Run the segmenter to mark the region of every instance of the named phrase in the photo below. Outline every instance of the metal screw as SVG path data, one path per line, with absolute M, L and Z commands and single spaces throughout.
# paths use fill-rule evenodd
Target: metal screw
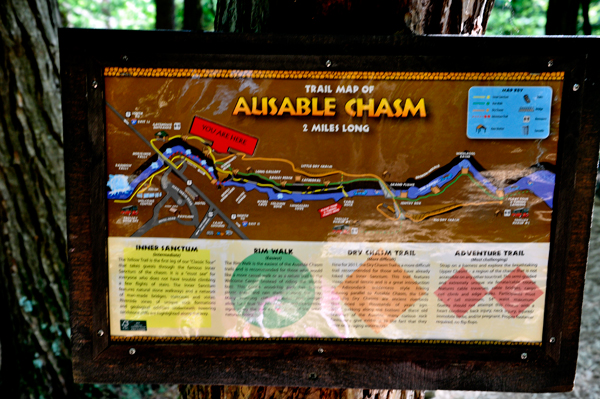
M 94 80 L 92 83 L 92 86 L 95 90 L 98 86 L 98 82 Z
M 550 343 L 553 344 L 556 342 L 556 338 L 555 337 L 551 337 L 549 340 Z
M 573 87 L 573 91 L 578 91 L 580 87 L 580 85 L 578 84 L 574 84 Z
M 315 373 L 310 373 L 308 377 L 308 379 L 312 380 L 316 380 L 318 379 L 318 375 Z
M 524 360 L 526 360 L 528 356 L 527 353 L 522 353 L 521 355 L 521 359 Z
M 101 329 L 100 328 L 97 332 L 97 336 L 102 337 L 104 335 L 104 331 Z
M 128 56 L 127 55 L 123 55 L 122 58 L 123 61 L 128 61 Z
M 136 352 L 135 348 L 130 348 L 129 350 L 129 354 L 132 355 L 134 355 Z
M 549 60 L 548 63 L 548 67 L 552 67 L 554 64 L 553 60 Z
M 331 60 L 327 60 L 325 63 L 326 67 L 329 68 L 333 65 L 332 64 Z
M 324 354 L 324 349 L 323 348 L 319 348 L 318 351 L 318 353 L 322 354 L 323 352 Z

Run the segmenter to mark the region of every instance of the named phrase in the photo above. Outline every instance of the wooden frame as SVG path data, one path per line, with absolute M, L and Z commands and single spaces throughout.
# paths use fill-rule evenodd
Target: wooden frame
M 69 237 L 73 363 L 76 382 L 125 383 L 179 383 L 248 385 L 345 387 L 350 388 L 528 391 L 567 391 L 572 389 L 576 364 L 581 308 L 598 154 L 600 72 L 598 39 L 581 38 L 372 37 L 333 37 L 212 34 L 181 32 L 96 31 L 62 29 L 60 33 Z M 476 345 L 469 343 L 444 344 L 309 340 L 273 341 L 234 340 L 167 344 L 112 342 L 108 326 L 107 226 L 105 184 L 106 158 L 104 136 L 103 68 L 108 66 L 141 67 L 291 69 L 316 70 L 337 69 L 341 70 L 474 71 L 565 71 L 554 213 L 542 345 Z

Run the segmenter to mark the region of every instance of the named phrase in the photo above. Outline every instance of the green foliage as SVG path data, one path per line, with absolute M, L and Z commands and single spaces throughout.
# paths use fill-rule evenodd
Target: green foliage
M 59 8 L 63 19 L 63 23 L 66 27 L 85 28 L 151 30 L 155 28 L 156 12 L 155 0 L 59 0 Z M 213 30 L 216 5 L 216 0 L 202 0 L 203 11 L 202 24 L 204 30 Z M 183 0 L 175 0 L 175 18 L 176 28 L 180 30 L 183 25 Z
M 83 28 L 126 29 L 155 29 L 155 0 L 59 0 L 59 5 L 65 26 Z M 545 31 L 547 4 L 549 0 L 497 0 L 488 22 L 487 35 L 544 35 Z M 203 15 L 201 20 L 204 31 L 214 31 L 214 23 L 217 0 L 202 0 Z M 600 35 L 600 0 L 591 0 L 589 15 L 593 30 L 593 34 Z M 175 0 L 175 17 L 176 29 L 182 29 L 184 0 Z M 583 18 L 580 10 L 579 23 L 579 34 L 582 34 Z
M 205 31 L 214 31 L 214 23 L 216 12 L 216 0 L 212 1 L 213 0 L 207 0 L 202 2 L 202 9 L 203 13 L 202 22 L 202 26 Z
M 546 13 L 548 5 L 548 0 L 497 0 L 494 5 L 494 8 L 488 21 L 486 35 L 545 35 Z M 600 0 L 591 0 L 589 15 L 592 26 L 592 34 L 596 35 L 600 34 Z M 583 18 L 580 8 L 580 14 L 578 24 L 578 34 L 582 35 Z
M 592 35 L 600 35 L 600 0 L 592 0 L 590 6 L 588 15 L 590 20 L 590 23 L 592 27 Z M 580 10 L 578 20 L 578 34 L 583 34 L 582 25 L 583 27 L 583 20 L 582 11 L 580 7 Z
M 545 31 L 547 0 L 497 0 L 489 18 L 486 35 L 544 35 Z
M 183 25 L 184 4 L 183 0 L 174 0 L 175 6 L 175 26 L 178 30 L 182 29 Z
M 153 29 L 155 24 L 155 17 L 156 9 L 154 0 L 59 0 L 59 8 L 63 17 L 63 22 L 66 27 L 87 28 L 124 29 Z

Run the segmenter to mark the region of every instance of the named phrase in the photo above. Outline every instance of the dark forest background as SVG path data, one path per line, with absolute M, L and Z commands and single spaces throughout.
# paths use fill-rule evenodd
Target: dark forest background
M 177 398 L 180 394 L 176 386 L 160 385 L 77 385 L 72 382 L 70 354 L 68 307 L 69 303 L 66 270 L 68 257 L 63 160 L 59 54 L 57 28 L 63 27 L 114 29 L 178 29 L 239 32 L 342 33 L 367 34 L 379 33 L 453 33 L 495 35 L 600 34 L 600 0 L 499 0 L 492 6 L 493 0 L 464 0 L 461 4 L 471 4 L 482 17 L 483 25 L 472 25 L 455 15 L 457 24 L 442 32 L 439 21 L 432 21 L 423 4 L 441 4 L 439 0 L 256 0 L 0 0 L 0 170 L 0 398 Z M 360 4 L 362 14 L 349 16 L 365 23 L 357 25 L 344 24 L 348 28 L 344 32 L 335 31 L 336 24 L 317 25 L 303 24 L 297 14 L 285 13 L 262 19 L 245 19 L 244 9 L 259 10 L 251 16 L 266 17 L 261 11 L 274 4 L 290 5 L 297 2 L 309 17 L 311 12 Z M 186 387 L 182 392 L 183 398 L 211 397 L 210 389 Z M 259 390 L 251 391 L 230 387 L 232 397 L 262 398 Z M 398 15 L 386 15 L 370 4 L 392 4 L 402 12 Z M 277 393 L 276 398 L 314 396 L 309 391 L 289 390 L 287 394 Z M 333 15 L 334 20 L 345 22 L 344 15 Z M 404 25 L 409 9 L 413 18 Z M 399 28 L 383 21 L 399 22 Z
M 180 29 L 213 31 L 218 0 L 59 0 L 60 13 L 65 27 L 112 29 Z M 546 27 L 548 0 L 496 0 L 488 22 L 486 35 L 546 35 Z M 554 32 L 548 34 L 600 34 L 600 0 L 575 1 L 560 0 L 554 2 L 558 13 L 567 13 L 572 22 L 571 32 Z M 158 9 L 163 17 L 156 18 Z

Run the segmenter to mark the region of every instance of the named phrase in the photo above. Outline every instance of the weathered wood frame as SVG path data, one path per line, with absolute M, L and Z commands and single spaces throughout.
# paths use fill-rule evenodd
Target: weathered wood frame
M 600 126 L 600 85 L 599 38 L 493 38 L 440 36 L 424 37 L 349 37 L 248 35 L 166 32 L 60 30 L 69 238 L 72 340 L 75 381 L 81 382 L 124 383 L 128 382 L 333 387 L 395 389 L 495 390 L 500 391 L 566 391 L 572 389 L 576 365 L 580 319 L 598 156 L 598 134 Z M 108 316 L 106 160 L 104 128 L 103 68 L 107 66 L 200 68 L 404 71 L 528 72 L 565 71 L 548 281 L 542 345 L 413 344 L 315 340 L 279 341 L 210 341 L 182 344 L 124 343 L 110 342 Z

